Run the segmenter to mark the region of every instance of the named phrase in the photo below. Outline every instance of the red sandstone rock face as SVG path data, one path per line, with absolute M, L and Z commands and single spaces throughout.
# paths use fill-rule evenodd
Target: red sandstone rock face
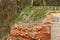
M 49 15 L 43 20 L 42 25 L 42 26 L 35 25 L 31 28 L 27 28 L 21 25 L 15 24 L 11 27 L 10 36 L 10 38 L 11 36 L 13 40 L 16 40 L 16 36 L 17 38 L 18 36 L 19 40 L 50 40 L 51 30 L 50 32 L 51 27 L 51 23 L 52 19 L 53 16 L 51 14 Z

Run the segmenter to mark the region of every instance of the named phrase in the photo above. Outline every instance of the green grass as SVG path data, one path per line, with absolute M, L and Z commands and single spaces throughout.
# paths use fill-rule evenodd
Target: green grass
M 13 22 L 10 24 L 13 24 L 20 21 L 23 22 L 29 22 L 29 20 L 25 21 L 28 16 L 30 15 L 31 11 L 33 11 L 33 12 L 30 18 L 32 22 L 34 19 L 34 21 L 38 21 L 39 20 L 41 16 L 45 15 L 47 11 L 47 9 L 43 7 L 44 8 L 38 8 L 37 6 L 37 8 L 33 6 L 29 6 L 27 7 L 26 7 L 22 10 L 20 14 L 22 13 L 23 13 L 20 17 L 20 15 L 15 19 L 11 21 Z M 25 18 L 22 16 L 27 16 Z M 32 18 L 33 18 L 33 19 L 32 20 Z
M 38 12 L 34 13 L 34 20 L 39 20 L 40 18 L 41 17 L 46 14 L 47 10 L 48 9 L 43 8 L 41 9 L 37 9 L 37 11 Z
M 23 18 L 24 15 L 28 16 L 28 13 L 32 11 L 31 10 L 34 8 L 31 6 L 24 8 L 21 12 L 20 15 L 22 12 L 24 12 L 21 16 L 19 15 L 20 16 L 16 17 L 16 19 L 12 20 L 11 24 L 13 24 L 17 22 L 18 21 L 24 21 L 24 16 Z

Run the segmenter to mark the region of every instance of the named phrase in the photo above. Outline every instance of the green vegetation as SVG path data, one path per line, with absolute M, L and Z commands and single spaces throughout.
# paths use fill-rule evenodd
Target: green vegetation
M 36 11 L 33 16 L 34 16 L 34 20 L 39 20 L 45 13 L 46 15 L 47 9 L 45 8 L 41 8 L 43 9 L 37 9 L 37 13 Z
M 19 16 L 15 19 L 13 20 L 11 24 L 13 24 L 20 21 L 23 22 L 35 21 L 38 21 L 42 16 L 46 14 L 47 10 L 47 9 L 43 7 L 43 8 L 36 7 L 32 6 L 27 6 L 29 7 L 24 8 L 21 12 Z M 33 11 L 33 12 L 32 13 L 32 11 Z M 29 17 L 29 18 L 28 19 L 28 17 Z M 26 20 L 27 20 L 28 21 L 26 21 Z

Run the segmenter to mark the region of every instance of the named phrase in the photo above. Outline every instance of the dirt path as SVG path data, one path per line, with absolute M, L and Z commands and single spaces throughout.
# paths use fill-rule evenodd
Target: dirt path
M 58 19 L 55 18 L 55 21 L 54 22 L 52 22 L 52 24 L 51 24 L 51 40 L 60 40 L 60 13 L 56 13 L 56 14 L 54 14 L 54 17 L 58 17 Z M 58 20 L 58 21 L 57 20 Z

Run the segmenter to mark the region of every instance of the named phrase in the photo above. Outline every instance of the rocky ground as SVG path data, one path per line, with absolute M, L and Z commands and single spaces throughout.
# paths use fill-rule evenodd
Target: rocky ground
M 43 21 L 42 20 L 42 25 L 41 26 L 37 25 L 36 24 L 31 27 L 32 28 L 25 27 L 25 26 L 20 24 L 16 24 L 12 25 L 9 36 L 4 38 L 3 40 L 51 40 L 51 23 L 53 16 L 50 14 L 49 13 Z

